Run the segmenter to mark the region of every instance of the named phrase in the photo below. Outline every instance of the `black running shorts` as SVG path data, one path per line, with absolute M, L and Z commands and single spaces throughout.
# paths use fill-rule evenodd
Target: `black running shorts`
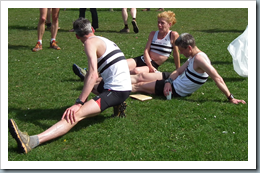
M 99 106 L 102 112 L 106 109 L 113 106 L 116 106 L 124 102 L 129 96 L 131 92 L 132 91 L 118 91 L 108 90 L 103 88 L 104 84 L 103 80 L 102 80 L 99 85 L 97 90 L 100 94 L 97 96 L 93 98 Z
M 141 59 L 144 58 L 142 54 L 141 56 L 139 56 L 135 58 L 132 59 L 134 59 L 136 63 L 136 67 L 147 66 L 147 64 Z M 158 70 L 159 66 L 159 65 L 152 60 L 151 62 L 152 66 Z
M 164 79 L 162 80 L 157 80 L 155 86 L 155 94 L 158 95 L 164 96 L 164 91 L 165 81 Z M 171 85 L 172 87 L 172 97 L 182 97 L 178 94 L 177 94 L 173 85 Z
M 162 72 L 162 79 L 166 80 L 167 79 L 170 77 L 171 73 L 169 72 Z

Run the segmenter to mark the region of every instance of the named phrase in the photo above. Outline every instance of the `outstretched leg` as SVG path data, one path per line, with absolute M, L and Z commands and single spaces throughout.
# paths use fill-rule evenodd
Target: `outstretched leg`
M 131 82 L 132 84 L 136 84 L 140 82 L 150 82 L 158 80 L 162 80 L 163 78 L 162 73 L 160 72 L 156 73 L 141 73 L 136 75 L 132 75 L 130 76 L 131 78 Z
M 149 94 L 155 94 L 155 87 L 156 81 L 151 81 L 153 82 L 140 82 L 136 84 L 132 84 L 132 92 L 143 92 Z
M 45 131 L 37 135 L 31 136 L 30 136 L 26 133 L 21 132 L 15 122 L 11 118 L 9 121 L 9 130 L 11 134 L 16 141 L 18 145 L 18 149 L 22 152 L 27 153 L 32 149 L 43 143 L 51 140 L 61 136 L 65 134 L 69 131 L 80 121 L 85 118 L 93 117 L 94 116 L 98 115 L 101 111 L 101 110 L 98 104 L 92 99 L 91 100 L 85 103 L 75 114 L 75 121 L 73 124 L 66 119 L 62 119 L 51 127 Z
M 100 108 L 96 102 L 92 99 L 91 99 L 82 106 L 76 114 L 76 119 L 75 123 L 72 124 L 64 119 L 61 120 L 45 131 L 37 135 L 39 139 L 39 144 L 41 144 L 48 141 L 56 138 L 65 134 L 69 131 L 80 121 L 85 118 L 87 118 L 92 117 L 97 115 L 101 112 Z

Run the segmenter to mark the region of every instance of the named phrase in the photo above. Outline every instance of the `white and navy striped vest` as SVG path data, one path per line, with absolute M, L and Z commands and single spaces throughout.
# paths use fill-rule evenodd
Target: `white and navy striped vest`
M 191 94 L 197 90 L 206 82 L 208 78 L 208 74 L 206 72 L 202 73 L 199 73 L 194 70 L 193 65 L 194 61 L 194 57 L 188 59 L 189 63 L 187 67 L 183 73 L 177 77 L 177 79 L 173 81 L 173 85 L 176 91 L 176 93 L 180 95 L 181 96 L 186 96 Z M 208 60 L 206 61 L 210 63 L 210 61 L 206 54 L 202 52 L 201 52 L 197 54 L 200 54 L 202 55 Z
M 106 50 L 104 54 L 99 58 L 98 59 L 98 71 L 101 75 L 104 81 L 104 89 L 110 89 L 116 91 L 131 91 L 132 89 L 129 68 L 127 62 L 123 53 L 117 45 L 113 42 L 103 37 L 98 36 L 94 36 L 99 38 L 105 42 L 106 46 Z
M 169 57 L 173 49 L 173 47 L 171 43 L 171 32 L 173 31 L 169 31 L 167 35 L 162 39 L 158 39 L 158 32 L 160 31 L 156 31 L 153 38 L 150 48 L 151 51 L 167 57 Z

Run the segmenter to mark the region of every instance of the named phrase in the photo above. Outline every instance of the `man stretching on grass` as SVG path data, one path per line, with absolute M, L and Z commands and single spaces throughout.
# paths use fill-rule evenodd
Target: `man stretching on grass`
M 179 49 L 181 54 L 182 54 L 189 59 L 178 69 L 171 73 L 164 72 L 152 73 L 143 73 L 136 75 L 131 75 L 132 88 L 132 92 L 143 92 L 151 94 L 162 95 L 167 96 L 170 92 L 175 97 L 182 97 L 190 95 L 201 87 L 207 80 L 209 75 L 215 82 L 217 86 L 225 95 L 230 102 L 236 104 L 241 103 L 245 104 L 246 102 L 242 100 L 235 99 L 228 89 L 224 81 L 213 66 L 211 64 L 209 59 L 205 53 L 199 50 L 195 44 L 195 40 L 191 34 L 185 33 L 180 35 L 178 39 L 175 42 Z
M 80 18 L 73 23 L 73 28 L 76 34 L 77 39 L 80 39 L 82 43 L 84 43 L 85 52 L 88 58 L 88 72 L 84 80 L 84 84 L 82 92 L 74 105 L 67 109 L 62 116 L 61 120 L 45 131 L 37 135 L 29 136 L 20 131 L 14 120 L 10 119 L 9 122 L 9 130 L 18 145 L 18 149 L 22 152 L 27 153 L 33 148 L 45 142 L 49 141 L 65 134 L 75 126 L 80 121 L 86 118 L 92 117 L 97 115 L 109 107 L 120 105 L 124 108 L 124 102 L 128 97 L 132 90 L 130 75 L 128 65 L 123 53 L 115 43 L 103 37 L 95 36 L 89 20 L 82 18 Z M 87 99 L 93 88 L 100 73 L 104 82 L 104 88 L 98 88 L 99 95 L 88 101 Z

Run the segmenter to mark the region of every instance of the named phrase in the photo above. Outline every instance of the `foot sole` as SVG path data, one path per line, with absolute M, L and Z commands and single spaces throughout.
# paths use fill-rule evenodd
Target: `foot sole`
M 16 141 L 18 145 L 18 150 L 23 153 L 27 153 L 28 152 L 26 147 L 24 143 L 22 141 L 20 135 L 19 135 L 17 126 L 15 122 L 11 119 L 8 122 L 9 130 L 12 136 Z

